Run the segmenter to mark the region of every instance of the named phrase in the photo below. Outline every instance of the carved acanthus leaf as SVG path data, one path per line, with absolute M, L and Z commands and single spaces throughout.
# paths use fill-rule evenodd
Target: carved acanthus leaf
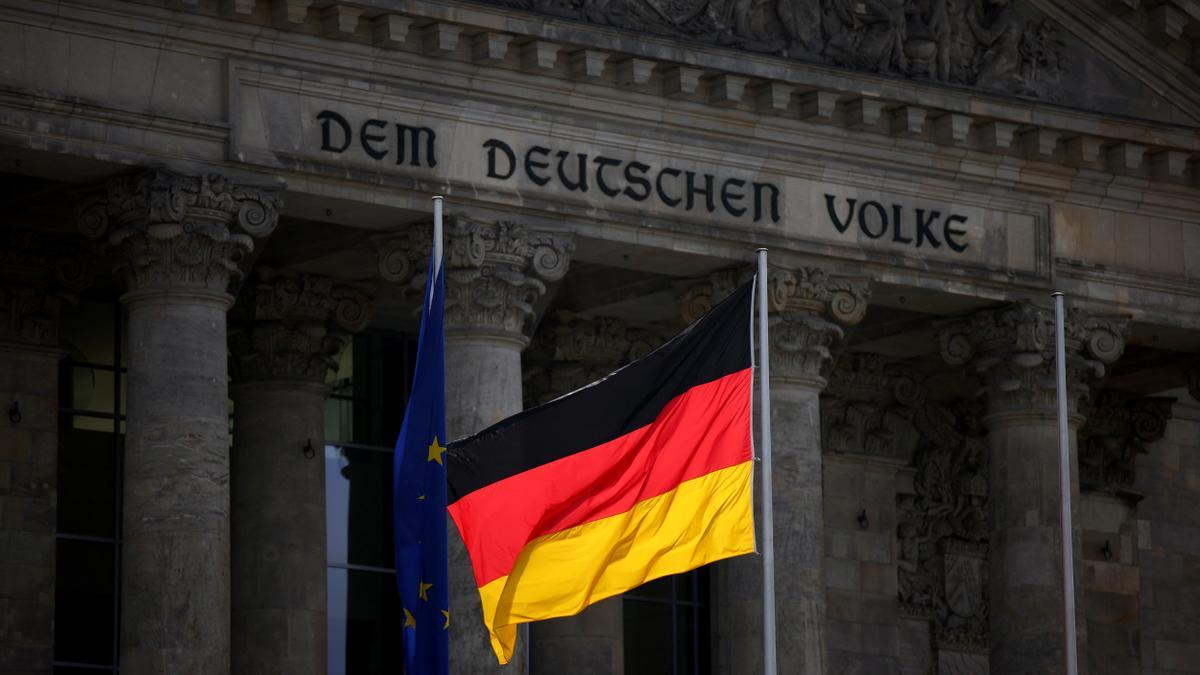
M 908 463 L 915 450 L 919 438 L 911 420 L 917 408 L 926 399 L 921 377 L 909 367 L 873 354 L 844 354 L 837 359 L 821 401 L 822 431 L 821 438 L 825 452 L 871 456 Z
M 1137 456 L 1148 452 L 1146 445 L 1162 438 L 1165 433 L 1167 421 L 1172 417 L 1171 408 L 1177 399 L 1170 397 L 1154 397 L 1138 396 L 1112 390 L 1102 390 L 1092 397 L 1086 421 L 1078 433 L 1078 458 L 1081 489 L 1120 496 L 1134 503 L 1142 499 L 1142 494 L 1135 489 Z
M 90 259 L 80 248 L 67 240 L 32 231 L 0 228 L 0 341 L 47 347 L 57 347 L 60 311 L 64 304 L 73 304 L 76 300 L 75 294 L 91 283 Z
M 1054 320 L 1052 312 L 1021 301 L 998 309 L 983 310 L 966 317 L 941 324 L 937 332 L 943 358 L 950 365 L 966 365 L 980 377 L 987 396 L 990 418 L 1011 414 L 1053 415 L 1055 410 L 1057 393 L 1054 359 Z M 1104 375 L 1105 365 L 1117 359 L 1123 350 L 1128 328 L 1128 319 L 1094 317 L 1076 309 L 1067 313 L 1064 324 L 1064 346 L 1067 357 L 1067 382 L 1074 420 L 1080 422 L 1080 404 L 1087 394 L 1090 381 Z
M 108 180 L 102 189 L 86 198 L 78 211 L 78 225 L 85 236 L 102 241 L 103 247 L 117 250 L 128 290 L 190 289 L 224 294 L 230 282 L 240 276 L 238 261 L 253 248 L 253 239 L 268 236 L 276 227 L 280 201 L 271 191 L 238 185 L 217 174 L 190 176 L 154 169 Z

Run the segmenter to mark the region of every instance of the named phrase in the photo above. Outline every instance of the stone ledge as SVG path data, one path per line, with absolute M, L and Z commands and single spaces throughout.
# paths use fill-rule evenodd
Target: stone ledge
M 485 66 L 510 69 L 592 85 L 624 89 L 723 108 L 844 127 L 854 131 L 908 138 L 1042 163 L 1093 169 L 1114 175 L 1139 177 L 1158 183 L 1200 187 L 1200 133 L 1150 122 L 1115 123 L 1112 119 L 1040 103 L 1022 102 L 981 91 L 955 92 L 944 86 L 864 73 L 851 73 L 816 63 L 801 68 L 780 58 L 706 47 L 701 51 L 657 36 L 641 36 L 633 45 L 620 30 L 542 17 L 537 22 L 499 7 L 411 2 L 401 14 L 370 3 L 342 3 L 321 11 L 297 0 L 238 0 L 239 11 L 224 13 L 231 20 L 252 20 L 259 4 L 277 14 L 281 5 L 288 7 L 289 21 L 274 21 L 276 29 L 303 31 L 307 22 L 316 34 L 394 49 L 404 49 Z M 356 30 L 329 30 L 332 11 L 339 17 L 354 15 Z M 915 106 L 913 98 L 932 102 Z M 413 29 L 425 40 L 413 40 Z

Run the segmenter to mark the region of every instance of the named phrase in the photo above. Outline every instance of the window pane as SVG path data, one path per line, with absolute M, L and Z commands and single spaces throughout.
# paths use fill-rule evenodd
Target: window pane
M 392 518 L 391 453 L 326 445 L 326 503 L 328 559 L 331 564 L 350 564 L 390 568 L 394 566 L 394 553 L 392 549 Z
M 355 675 L 371 673 L 400 673 L 402 666 L 399 609 L 395 580 L 393 574 L 331 568 L 328 571 L 328 675 Z
M 57 530 L 61 533 L 102 537 L 115 537 L 116 478 L 112 428 L 112 420 L 91 420 L 107 425 L 107 432 L 70 428 L 61 428 L 59 438 Z
M 57 661 L 106 665 L 112 665 L 112 651 L 115 638 L 113 616 L 115 598 L 114 577 L 117 548 L 115 544 L 64 540 L 57 541 L 54 656 Z
M 113 325 L 114 311 L 113 303 L 92 301 L 83 301 L 77 306 L 63 312 L 60 321 L 60 338 L 67 351 L 67 358 L 74 361 L 81 361 L 95 364 L 114 365 Z
M 684 607 L 676 607 L 675 640 L 677 648 L 677 662 L 678 668 L 676 672 L 690 675 L 697 672 L 695 660 L 696 637 L 694 620 L 697 611 L 695 607 L 682 606 Z
M 627 593 L 640 598 L 654 598 L 669 601 L 672 599 L 672 588 L 675 577 L 670 576 L 657 579 L 646 583 Z
M 352 442 L 354 438 L 354 405 L 351 400 L 331 397 L 325 401 L 325 436 L 327 441 L 334 442 Z
M 643 602 L 626 599 L 624 607 L 624 619 L 623 623 L 626 675 L 669 675 L 672 671 L 672 630 L 671 619 L 673 610 L 670 604 Z

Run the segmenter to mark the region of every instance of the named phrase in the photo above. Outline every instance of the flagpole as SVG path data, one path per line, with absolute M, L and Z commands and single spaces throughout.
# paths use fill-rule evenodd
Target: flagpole
M 1065 654 L 1067 675 L 1078 675 L 1076 635 L 1075 588 L 1073 562 L 1073 542 L 1071 512 L 1070 460 L 1068 422 L 1064 328 L 1064 293 L 1054 291 L 1055 307 L 1055 331 L 1058 421 L 1060 465 L 1060 497 L 1062 534 L 1063 592 L 1065 619 Z
M 762 541 L 763 569 L 763 619 L 764 675 L 776 675 L 775 573 L 774 566 L 772 465 L 771 452 L 771 405 L 770 400 L 767 283 L 767 249 L 760 247 L 757 251 L 757 291 L 759 307 L 759 348 L 760 420 L 761 425 L 760 454 L 762 485 L 763 534 Z
M 434 218 L 433 229 L 433 258 L 438 268 L 430 270 L 430 274 L 436 274 L 439 270 L 442 263 L 443 233 L 443 198 L 440 194 L 432 197 Z

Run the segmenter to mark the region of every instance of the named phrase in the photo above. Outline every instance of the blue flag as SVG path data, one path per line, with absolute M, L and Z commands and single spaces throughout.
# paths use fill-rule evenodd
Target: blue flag
M 441 260 L 434 260 L 431 253 L 429 277 L 426 284 L 413 386 L 396 446 L 393 470 L 395 559 L 401 610 L 406 675 L 449 675 L 449 627 L 446 499 L 444 373 L 444 274 Z

